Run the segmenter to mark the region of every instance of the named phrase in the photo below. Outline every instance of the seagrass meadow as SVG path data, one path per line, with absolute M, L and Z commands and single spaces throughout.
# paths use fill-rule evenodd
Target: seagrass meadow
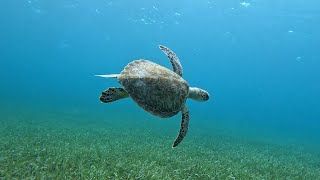
M 0 180 L 25 179 L 136 179 L 147 180 L 151 179 L 250 180 L 320 180 L 320 34 L 319 0 L 148 0 L 9 0 L 0 2 Z M 181 110 L 177 115 L 169 118 L 159 118 L 144 110 L 139 106 L 156 111 L 155 115 L 173 114 Z M 182 123 L 182 135 L 188 130 L 186 137 L 172 149 L 179 132 Z M 116 78 L 129 65 L 125 72 L 126 78 L 119 83 Z M 198 94 L 196 87 L 205 90 Z M 116 99 L 113 103 L 103 103 Z M 150 61 L 154 63 L 151 69 Z
M 243 138 L 226 134 L 218 127 L 208 128 L 193 125 L 184 143 L 173 149 L 171 147 L 173 139 L 176 135 L 178 123 L 173 122 L 180 119 L 164 120 L 151 117 L 146 118 L 142 116 L 120 117 L 115 113 L 106 118 L 102 115 L 91 115 L 87 113 L 53 112 L 34 113 L 28 112 L 2 115 L 0 123 L 0 179 L 7 179 L 320 179 L 320 153 L 312 148 L 303 148 L 297 145 L 284 145 L 262 141 L 254 138 Z

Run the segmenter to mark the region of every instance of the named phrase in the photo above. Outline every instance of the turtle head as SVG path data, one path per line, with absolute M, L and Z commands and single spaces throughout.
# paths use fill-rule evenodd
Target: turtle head
M 209 98 L 209 93 L 206 91 L 202 89 L 195 87 L 190 87 L 189 92 L 189 96 L 187 97 L 200 102 L 207 101 Z

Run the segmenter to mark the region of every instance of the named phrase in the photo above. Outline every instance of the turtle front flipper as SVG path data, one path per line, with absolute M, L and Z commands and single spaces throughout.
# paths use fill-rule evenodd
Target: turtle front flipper
M 174 72 L 181 76 L 182 78 L 183 71 L 182 66 L 178 57 L 173 51 L 166 47 L 161 45 L 159 45 L 159 47 L 168 57 L 173 67 Z
M 178 137 L 176 139 L 173 145 L 173 147 L 176 147 L 184 138 L 187 133 L 188 129 L 189 121 L 189 111 L 185 105 L 182 108 L 182 116 L 181 125 Z
M 129 97 L 129 95 L 125 89 L 121 88 L 113 87 L 111 87 L 109 88 L 103 92 L 101 93 L 100 98 L 99 98 L 101 102 L 105 103 L 109 103 L 117 100 Z

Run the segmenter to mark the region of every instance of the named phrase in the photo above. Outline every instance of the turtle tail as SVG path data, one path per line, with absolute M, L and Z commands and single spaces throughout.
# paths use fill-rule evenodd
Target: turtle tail
M 111 74 L 107 75 L 94 75 L 96 76 L 106 78 L 116 78 L 121 74 Z

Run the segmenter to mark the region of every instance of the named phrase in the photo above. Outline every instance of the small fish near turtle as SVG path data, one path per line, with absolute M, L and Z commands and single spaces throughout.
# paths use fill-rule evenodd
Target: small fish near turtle
M 163 118 L 168 118 L 178 114 L 181 110 L 182 116 L 179 134 L 173 144 L 175 148 L 184 138 L 188 131 L 189 119 L 189 111 L 185 103 L 188 98 L 201 102 L 209 100 L 209 93 L 202 89 L 195 87 L 190 87 L 186 80 L 182 79 L 183 70 L 179 59 L 175 53 L 167 47 L 160 45 L 159 47 L 168 57 L 173 67 L 173 71 L 170 70 L 162 66 L 148 60 L 136 60 L 129 63 L 120 74 L 100 75 L 95 75 L 104 78 L 117 78 L 118 82 L 124 87 L 110 87 L 100 95 L 100 101 L 104 103 L 108 103 L 125 98 L 131 97 L 137 105 L 146 111 L 156 116 Z

